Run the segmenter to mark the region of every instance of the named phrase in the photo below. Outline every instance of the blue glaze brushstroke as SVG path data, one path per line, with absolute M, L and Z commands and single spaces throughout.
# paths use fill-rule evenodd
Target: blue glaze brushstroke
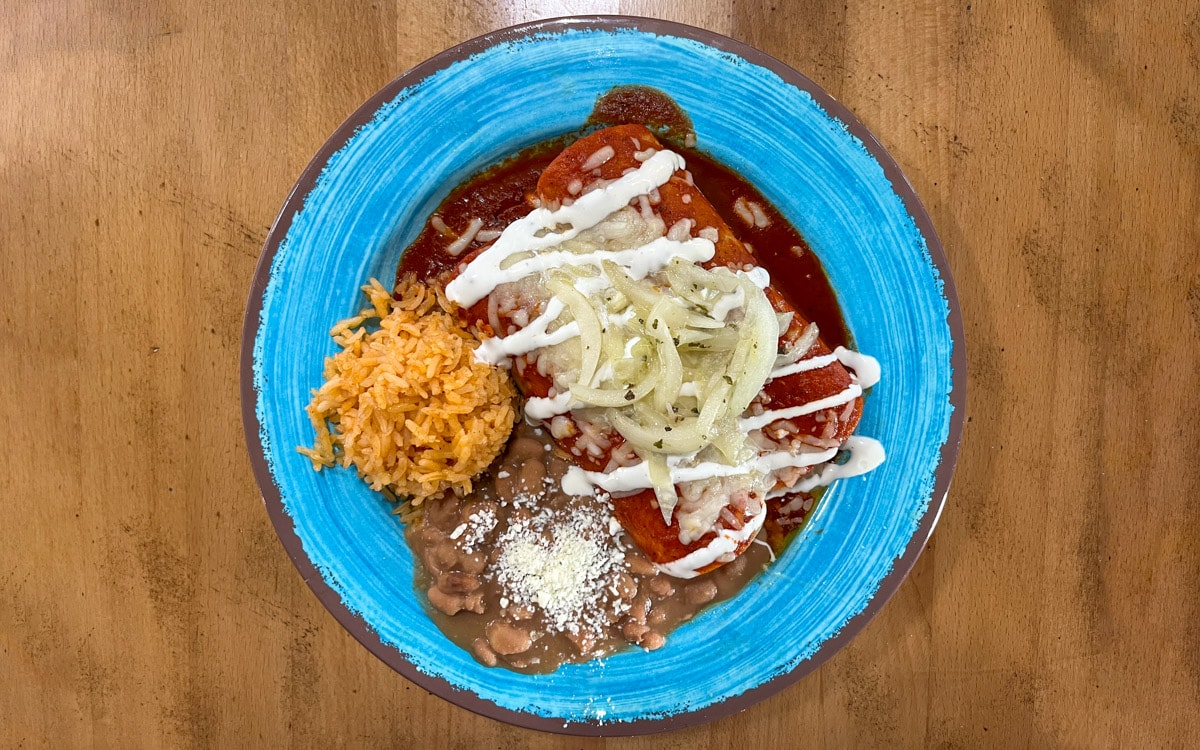
M 574 721 L 622 722 L 691 712 L 742 693 L 798 666 L 868 604 L 928 509 L 940 451 L 949 433 L 952 342 L 942 284 L 919 231 L 875 158 L 810 96 L 766 69 L 691 40 L 630 30 L 569 30 L 493 47 L 436 73 L 385 105 L 331 158 L 277 251 L 264 297 L 252 364 L 263 450 L 305 553 L 346 606 L 420 669 L 511 710 Z M 336 351 L 327 330 L 364 304 L 359 288 L 372 275 L 390 285 L 400 252 L 451 187 L 475 171 L 526 146 L 580 128 L 598 96 L 617 84 L 644 84 L 663 90 L 689 112 L 703 149 L 746 176 L 796 225 L 825 265 L 859 349 L 880 359 L 884 378 L 870 395 L 859 432 L 882 440 L 890 456 L 880 470 L 833 486 L 804 531 L 775 565 L 733 600 L 719 605 L 674 633 L 662 650 L 649 654 L 636 650 L 537 677 L 484 667 L 446 640 L 426 615 L 412 585 L 412 560 L 390 506 L 348 470 L 315 472 L 294 447 L 311 444 L 313 434 L 303 408 L 321 378 L 324 357 Z

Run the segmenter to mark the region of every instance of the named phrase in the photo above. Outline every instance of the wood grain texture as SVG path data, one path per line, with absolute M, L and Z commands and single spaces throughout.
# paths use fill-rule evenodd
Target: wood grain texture
M 1039 4 L 713 0 L 702 2 L 303 3 L 163 2 L 141 9 L 114 0 L 50 3 L 3 2 L 0 15 L 0 314 L 0 417 L 10 432 L 0 459 L 0 489 L 8 507 L 0 567 L 0 747 L 617 747 L 1188 747 L 1200 743 L 1200 517 L 1200 408 L 1200 3 L 1121 3 L 1114 0 L 1052 0 Z M 693 23 L 753 44 L 808 74 L 862 118 L 899 162 L 926 203 L 945 244 L 961 295 L 969 356 L 968 422 L 957 478 L 933 542 L 895 598 L 851 645 L 795 687 L 735 717 L 669 736 L 579 741 L 512 728 L 469 714 L 408 684 L 357 644 L 318 604 L 279 546 L 257 494 L 241 435 L 237 361 L 242 311 L 264 235 L 297 175 L 333 128 L 384 82 L 443 48 L 493 28 L 540 17 L 593 12 L 642 14 Z

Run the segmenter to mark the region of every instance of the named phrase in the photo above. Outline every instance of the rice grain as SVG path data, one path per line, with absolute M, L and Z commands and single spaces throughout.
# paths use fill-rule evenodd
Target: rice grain
M 410 513 L 426 499 L 450 491 L 463 496 L 471 491 L 473 478 L 487 468 L 503 449 L 517 416 L 514 387 L 506 371 L 475 360 L 473 350 L 478 341 L 451 315 L 439 308 L 437 292 L 409 277 L 399 281 L 394 298 L 375 278 L 363 289 L 371 304 L 357 315 L 335 325 L 330 333 L 342 350 L 326 360 L 323 385 L 314 391 L 307 411 L 316 433 L 313 448 L 297 448 L 318 470 L 336 465 L 353 466 L 372 489 L 408 502 L 399 510 Z

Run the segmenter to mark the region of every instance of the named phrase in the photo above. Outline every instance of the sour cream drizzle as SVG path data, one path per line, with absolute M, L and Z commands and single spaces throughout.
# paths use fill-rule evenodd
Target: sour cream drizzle
M 605 259 L 614 262 L 628 270 L 631 277 L 638 280 L 665 267 L 670 260 L 677 257 L 693 262 L 707 260 L 714 256 L 715 246 L 709 241 L 700 237 L 678 242 L 662 236 L 643 246 L 617 251 L 596 251 L 591 253 L 555 252 L 543 253 L 518 261 L 498 270 L 502 276 L 497 284 L 514 281 L 566 265 L 600 267 Z
M 881 367 L 877 359 L 871 356 L 839 346 L 834 350 L 834 354 L 844 366 L 854 371 L 858 384 L 864 389 L 870 388 L 877 384 L 881 377 Z
M 710 313 L 712 317 L 716 320 L 724 322 L 732 310 L 742 308 L 745 303 L 745 294 L 741 287 L 736 287 L 733 292 L 729 293 L 721 294 L 714 305 Z
M 770 378 L 774 379 L 812 370 L 822 369 L 832 364 L 837 361 L 837 357 L 833 354 L 814 357 L 777 368 L 772 371 Z
M 822 369 L 837 362 L 854 371 L 857 383 L 864 389 L 872 387 L 879 382 L 881 375 L 881 366 L 876 358 L 839 346 L 831 354 L 818 356 L 785 365 L 772 371 L 770 378 L 774 379 L 812 370 Z
M 809 475 L 800 479 L 788 492 L 807 492 L 822 486 L 827 486 L 835 480 L 857 476 L 868 473 L 883 463 L 886 457 L 885 449 L 879 441 L 865 436 L 853 435 L 844 442 L 843 449 L 849 452 L 849 458 L 841 464 L 831 462 L 818 467 Z
M 528 417 L 535 420 L 544 421 L 568 412 L 581 404 L 573 399 L 571 392 L 569 390 L 552 397 L 532 397 L 525 400 L 525 412 Z
M 565 304 L 555 296 L 547 303 L 545 311 L 523 328 L 508 336 L 491 338 L 482 342 L 475 352 L 477 358 L 490 364 L 497 365 L 507 364 L 510 357 L 530 352 L 542 347 L 563 342 L 579 334 L 578 324 L 574 321 L 558 328 L 553 333 L 547 333 L 548 326 L 557 319 L 565 309 Z
M 740 418 L 739 423 L 744 430 L 750 431 L 759 429 L 778 420 L 788 419 L 813 413 L 845 404 L 862 395 L 862 387 L 853 383 L 841 392 L 825 398 L 819 399 L 800 405 L 782 409 L 765 411 L 760 415 Z
M 845 461 L 838 463 L 834 462 L 820 466 L 791 487 L 782 487 L 770 491 L 767 495 L 767 500 L 774 500 L 790 496 L 794 496 L 790 501 L 780 507 L 781 512 L 788 513 L 797 509 L 806 499 L 802 494 L 831 484 L 836 480 L 858 476 L 868 473 L 883 463 L 886 458 L 886 451 L 879 441 L 865 436 L 855 435 L 847 439 L 838 453 L 848 454 Z
M 765 521 L 767 509 L 764 503 L 759 512 L 748 520 L 742 528 L 736 530 L 722 527 L 716 530 L 716 537 L 704 547 L 700 548 L 677 560 L 655 566 L 661 571 L 675 577 L 687 579 L 698 575 L 698 571 L 715 562 L 726 562 L 730 561 L 740 545 L 747 540 L 755 537 Z
M 636 170 L 599 189 L 581 196 L 571 204 L 553 211 L 543 208 L 536 209 L 506 227 L 498 239 L 471 262 L 446 288 L 447 298 L 464 307 L 470 306 L 487 296 L 498 286 L 565 263 L 582 264 L 587 256 L 564 253 L 535 254 L 540 250 L 553 247 L 596 225 L 631 201 L 665 184 L 677 170 L 685 169 L 684 159 L 673 151 L 661 150 L 650 157 Z M 632 274 L 640 273 L 640 277 L 666 266 L 675 250 L 686 251 L 686 257 L 694 261 L 710 260 L 716 252 L 712 241 L 695 237 L 685 242 L 675 242 L 664 237 L 648 245 L 654 252 L 645 253 L 645 248 L 623 251 L 630 258 Z M 504 269 L 504 263 L 512 254 L 533 251 L 534 256 Z M 600 264 L 600 256 L 608 257 L 613 254 L 595 253 L 592 265 Z
M 677 484 L 714 478 L 751 474 L 767 475 L 782 468 L 793 467 L 809 467 L 828 461 L 836 455 L 838 448 L 819 452 L 794 454 L 784 451 L 767 453 L 740 464 L 724 464 L 713 462 L 704 462 L 691 466 L 668 465 L 672 483 Z M 641 462 L 629 466 L 620 467 L 610 472 L 593 472 L 572 466 L 562 480 L 563 492 L 574 495 L 591 495 L 596 486 L 608 492 L 628 492 L 653 487 L 648 464 Z

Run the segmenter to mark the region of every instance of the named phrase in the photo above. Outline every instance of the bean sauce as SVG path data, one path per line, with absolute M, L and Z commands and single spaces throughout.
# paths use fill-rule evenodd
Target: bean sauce
M 733 596 L 766 565 L 771 552 L 757 544 L 734 561 L 706 575 L 686 580 L 661 574 L 614 522 L 607 499 L 564 495 L 560 484 L 569 464 L 544 430 L 524 424 L 518 427 L 505 452 L 480 480 L 474 493 L 464 499 L 450 495 L 426 502 L 423 517 L 406 528 L 406 538 L 417 562 L 416 588 L 428 598 L 430 615 L 447 637 L 483 663 L 530 673 L 551 672 L 564 662 L 587 661 L 634 645 L 650 651 L 662 646 L 671 630 L 711 604 Z

